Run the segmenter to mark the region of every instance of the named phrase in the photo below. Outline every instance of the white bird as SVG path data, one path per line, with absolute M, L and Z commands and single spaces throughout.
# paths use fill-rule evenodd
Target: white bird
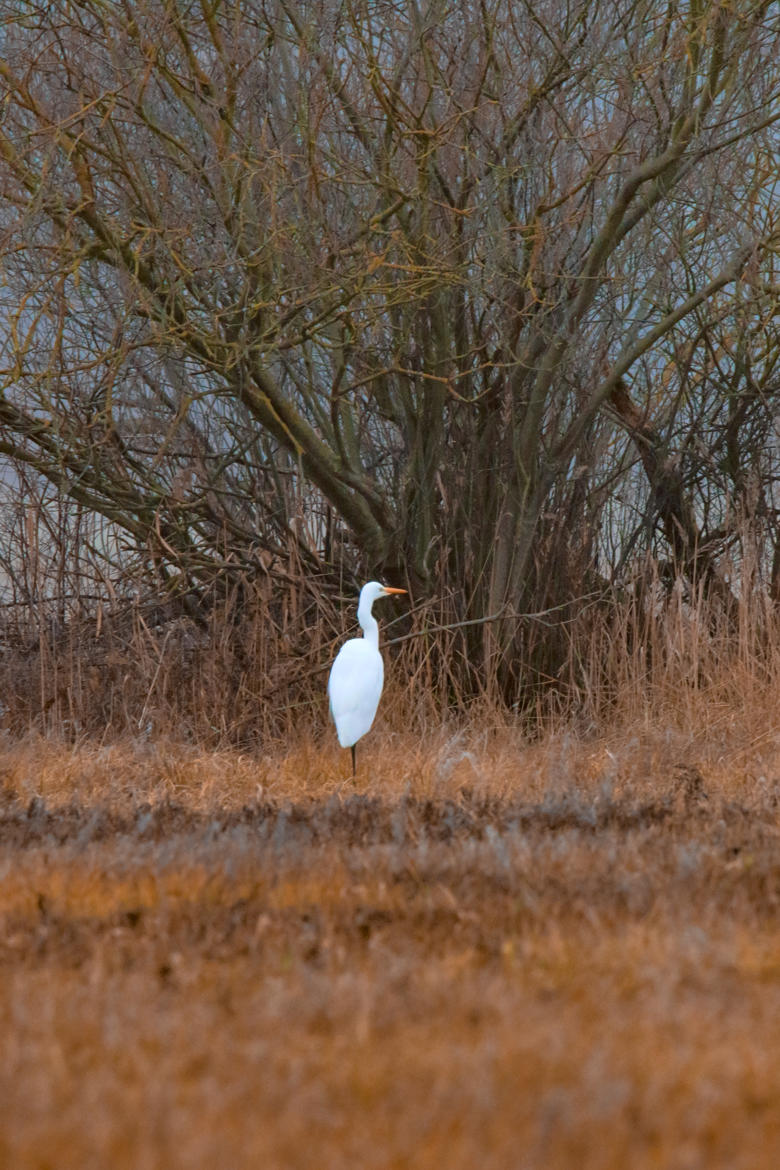
M 331 715 L 335 724 L 340 746 L 351 748 L 353 775 L 355 777 L 355 743 L 368 732 L 373 722 L 382 692 L 384 671 L 383 660 L 378 645 L 378 624 L 372 613 L 373 602 L 382 597 L 395 594 L 405 594 L 407 590 L 385 586 L 375 580 L 363 585 L 360 594 L 357 615 L 364 637 L 346 640 L 335 658 L 328 680 L 328 691 Z

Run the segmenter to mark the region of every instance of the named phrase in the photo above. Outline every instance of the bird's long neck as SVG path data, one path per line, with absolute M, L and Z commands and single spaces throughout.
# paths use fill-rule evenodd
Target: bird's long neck
M 372 603 L 360 603 L 357 614 L 359 623 L 363 631 L 365 640 L 376 649 L 378 650 L 379 638 L 379 631 L 378 624 L 372 613 Z

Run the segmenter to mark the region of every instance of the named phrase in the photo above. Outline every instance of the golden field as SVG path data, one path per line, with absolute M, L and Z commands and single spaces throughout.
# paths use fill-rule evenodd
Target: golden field
M 325 741 L 262 757 L 165 745 L 66 746 L 30 738 L 2 748 L 0 785 L 0 1165 L 22 1170 L 289 1167 L 517 1167 L 525 1170 L 776 1167 L 780 1154 L 780 742 L 764 711 L 736 723 L 723 708 L 698 735 L 655 725 L 587 741 L 561 732 L 532 745 L 506 730 L 411 737 L 378 728 L 365 743 L 356 784 L 343 779 L 349 763 Z

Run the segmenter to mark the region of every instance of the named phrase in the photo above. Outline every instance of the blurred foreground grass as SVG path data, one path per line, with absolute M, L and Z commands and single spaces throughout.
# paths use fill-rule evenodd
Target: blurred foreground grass
M 780 780 L 774 739 L 727 754 L 651 736 L 598 745 L 559 740 L 538 745 L 444 737 L 427 747 L 392 736 L 365 751 L 357 784 L 343 783 L 344 759 L 310 744 L 274 760 L 162 747 L 62 748 L 33 741 L 7 747 L 0 760 L 0 1165 L 26 1170 L 52 1168 L 436 1167 L 555 1168 L 776 1167 L 780 1158 Z

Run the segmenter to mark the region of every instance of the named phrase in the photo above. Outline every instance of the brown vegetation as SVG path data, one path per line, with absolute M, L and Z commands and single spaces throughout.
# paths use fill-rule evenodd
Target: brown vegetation
M 36 0 L 0 6 L 0 1164 L 20 1170 L 288 1167 L 774 1168 L 780 1154 L 779 820 L 780 512 L 777 152 L 780 22 L 770 0 L 615 3 L 605 0 L 266 3 Z M 383 611 L 389 682 L 354 785 L 325 722 L 324 673 L 353 620 L 357 583 L 377 575 L 409 588 L 410 605 Z
M 61 747 L 32 739 L 6 748 L 2 756 L 0 992 L 0 1162 L 13 1168 L 66 1167 L 501 1167 L 774 1167 L 780 1148 L 780 962 L 778 830 L 780 743 L 764 708 L 720 709 L 701 704 L 699 728 L 641 728 L 592 743 L 563 735 L 530 746 L 511 733 L 433 734 L 424 741 L 380 730 L 365 744 L 358 783 L 344 782 L 345 760 L 330 743 L 266 757 L 163 746 Z
M 530 710 L 510 712 L 485 690 L 470 708 L 454 674 L 435 672 L 455 651 L 432 606 L 422 610 L 388 653 L 388 686 L 375 729 L 360 745 L 357 784 L 325 723 L 324 669 L 350 614 L 307 607 L 305 585 L 290 586 L 288 611 L 228 600 L 207 624 L 150 620 L 140 604 L 57 625 L 43 607 L 6 626 L 4 746 L 0 760 L 0 1164 L 16 1168 L 123 1167 L 507 1167 L 774 1167 L 779 1152 L 780 897 L 780 741 L 775 714 L 780 665 L 775 614 L 759 589 L 728 611 L 650 577 L 635 591 L 583 609 L 571 624 L 540 624 L 539 634 L 571 639 L 567 667 Z

